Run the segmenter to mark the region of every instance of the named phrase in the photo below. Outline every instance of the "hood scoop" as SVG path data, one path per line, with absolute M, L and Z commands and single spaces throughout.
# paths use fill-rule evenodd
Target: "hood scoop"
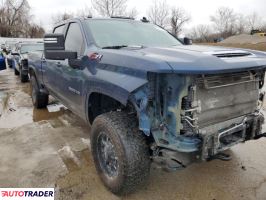
M 219 58 L 226 58 L 241 57 L 249 56 L 253 55 L 252 53 L 245 51 L 238 50 L 235 50 L 231 51 L 221 51 L 207 52 L 204 53 L 215 56 Z
M 223 58 L 238 57 L 249 56 L 252 54 L 250 53 L 225 53 L 227 54 L 221 53 L 223 54 L 212 54 L 215 56 L 219 58 Z

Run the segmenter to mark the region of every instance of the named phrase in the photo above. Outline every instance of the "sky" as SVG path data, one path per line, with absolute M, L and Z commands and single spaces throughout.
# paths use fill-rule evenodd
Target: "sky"
M 200 24 L 210 24 L 210 15 L 213 15 L 217 9 L 222 6 L 233 8 L 237 12 L 248 15 L 256 12 L 259 16 L 263 17 L 263 21 L 266 21 L 266 0 L 167 0 L 167 3 L 172 7 L 182 7 L 192 18 L 190 22 L 186 27 L 187 28 Z M 52 25 L 52 16 L 56 15 L 56 13 L 60 12 L 62 13 L 66 11 L 69 12 L 74 12 L 81 9 L 85 7 L 91 7 L 91 0 L 28 0 L 29 3 L 32 9 L 33 19 L 35 22 L 40 23 L 47 30 L 51 29 Z M 148 9 L 150 5 L 152 5 L 153 0 L 128 0 L 128 7 L 131 8 L 135 7 L 138 12 L 138 17 L 141 18 L 146 15 Z

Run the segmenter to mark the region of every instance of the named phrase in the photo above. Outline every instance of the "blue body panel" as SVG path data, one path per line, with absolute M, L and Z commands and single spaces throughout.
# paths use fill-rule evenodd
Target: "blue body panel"
M 146 72 L 156 72 L 165 73 L 170 72 L 182 74 L 211 74 L 241 71 L 258 67 L 266 67 L 266 53 L 257 51 L 237 49 L 232 48 L 216 47 L 200 46 L 194 45 L 186 46 L 179 46 L 164 48 L 157 48 L 153 47 L 149 48 L 145 48 L 138 50 L 125 49 L 119 50 L 100 50 L 99 53 L 103 55 L 103 62 L 116 66 L 122 66 L 129 69 L 138 70 Z M 227 52 L 235 52 L 237 51 L 246 52 L 251 54 L 250 56 L 222 58 L 217 57 L 212 54 Z
M 101 49 L 92 44 L 91 34 L 83 29 L 82 20 L 70 20 L 66 23 L 76 22 L 80 25 L 86 44 L 84 54 L 77 59 L 87 57 L 93 53 L 100 55 L 101 59 L 97 60 L 87 60 L 81 68 L 73 68 L 69 66 L 68 60 L 45 60 L 41 52 L 30 53 L 28 56 L 29 68 L 33 70 L 41 87 L 57 98 L 73 112 L 89 122 L 88 116 L 89 98 L 92 93 L 98 93 L 106 95 L 116 100 L 122 104 L 127 106 L 128 101 L 139 102 L 139 105 L 135 105 L 139 119 L 139 128 L 148 136 L 151 134 L 152 124 L 160 125 L 159 119 L 153 119 L 149 116 L 155 116 L 152 109 L 150 111 L 147 109 L 148 95 L 147 89 L 149 73 L 156 74 L 169 74 L 164 77 L 169 80 L 167 84 L 174 89 L 172 98 L 167 100 L 169 105 L 168 109 L 169 125 L 168 129 L 171 133 L 167 139 L 170 143 L 164 147 L 184 152 L 192 152 L 197 150 L 200 142 L 197 138 L 184 138 L 176 134 L 178 125 L 176 120 L 180 107 L 182 97 L 186 94 L 189 81 L 186 77 L 186 75 L 228 73 L 259 69 L 266 67 L 266 54 L 263 52 L 247 50 L 218 47 L 198 46 L 194 45 L 186 46 L 182 45 L 170 47 L 122 48 L 123 49 Z M 215 54 L 225 54 L 239 52 L 248 54 L 248 56 L 230 57 L 219 57 Z M 162 138 L 164 133 L 159 130 L 152 133 L 157 143 L 161 143 L 157 139 Z

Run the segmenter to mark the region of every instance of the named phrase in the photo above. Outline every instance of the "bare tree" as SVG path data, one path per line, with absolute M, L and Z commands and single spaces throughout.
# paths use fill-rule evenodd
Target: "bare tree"
M 66 11 L 62 13 L 58 13 L 52 16 L 53 25 L 54 24 L 58 23 L 60 22 L 74 17 L 74 14 L 70 12 L 66 12 Z
M 242 14 L 238 14 L 236 24 L 236 30 L 237 34 L 247 33 L 249 31 L 248 28 L 247 23 L 246 16 L 245 16 Z
M 136 17 L 138 14 L 138 12 L 136 8 L 133 8 L 127 11 L 126 12 L 125 16 L 132 18 L 136 18 Z
M 195 26 L 197 27 L 192 28 L 190 36 L 193 37 L 191 38 L 198 42 L 209 42 L 211 41 L 211 37 L 210 37 L 212 33 L 211 34 L 211 29 L 209 25 L 200 24 L 200 25 Z
M 169 6 L 166 1 L 167 0 L 153 0 L 153 3 L 148 10 L 147 13 L 150 21 L 157 25 L 158 25 L 164 28 L 169 24 Z
M 45 32 L 45 31 L 41 25 L 34 24 L 30 24 L 27 30 L 27 34 L 26 37 L 33 38 L 42 38 L 44 36 Z
M 225 38 L 235 34 L 236 20 L 237 18 L 235 12 L 234 14 L 234 10 L 228 7 L 220 7 L 213 16 L 210 17 L 211 21 L 214 23 L 216 31 L 217 32 L 221 35 L 220 36 Z
M 92 8 L 91 8 L 87 6 L 83 7 L 85 8 L 79 9 L 77 10 L 75 16 L 80 17 L 92 17 L 93 16 L 93 12 Z
M 30 14 L 30 7 L 27 0 L 3 0 L 0 5 L 0 36 L 9 37 L 21 37 L 19 36 L 26 37 L 35 37 L 35 35 L 33 34 L 27 34 L 29 33 L 29 29 L 33 27 L 34 25 L 36 29 L 36 25 L 31 22 L 32 17 Z M 34 33 L 36 32 L 35 30 Z
M 210 42 L 210 38 L 211 30 L 209 26 L 207 25 L 198 25 L 197 30 L 198 28 L 199 37 L 205 42 Z
M 115 16 L 121 16 L 125 14 L 127 8 L 127 4 L 126 6 L 128 0 L 91 0 L 93 8 L 102 16 L 108 17 Z
M 253 29 L 259 29 L 261 25 L 262 24 L 261 19 L 255 11 L 254 13 L 251 13 L 253 14 L 247 16 L 247 23 L 249 31 L 251 31 Z
M 177 8 L 172 8 L 171 13 L 171 24 L 172 34 L 176 36 L 178 36 L 182 30 L 184 24 L 190 21 L 190 16 L 181 8 L 179 8 L 175 7 Z
M 76 17 L 92 17 L 93 13 L 92 8 L 91 8 L 87 6 L 86 6 L 83 8 L 79 9 L 74 12 L 70 12 L 66 11 L 62 13 L 59 12 L 52 16 L 52 20 L 54 24 L 58 23 L 65 20 Z

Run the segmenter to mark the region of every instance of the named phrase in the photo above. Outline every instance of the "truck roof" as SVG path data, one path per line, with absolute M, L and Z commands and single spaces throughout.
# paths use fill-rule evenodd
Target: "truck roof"
M 75 21 L 92 20 L 118 20 L 116 21 L 124 20 L 140 22 L 148 23 L 149 22 L 146 17 L 144 17 L 139 21 L 133 18 L 129 17 L 120 16 L 104 17 L 105 18 L 101 17 L 97 17 L 95 18 L 88 16 L 90 17 L 80 17 L 72 18 L 56 23 L 54 27 L 61 26 L 59 25 L 65 24 L 71 21 Z

